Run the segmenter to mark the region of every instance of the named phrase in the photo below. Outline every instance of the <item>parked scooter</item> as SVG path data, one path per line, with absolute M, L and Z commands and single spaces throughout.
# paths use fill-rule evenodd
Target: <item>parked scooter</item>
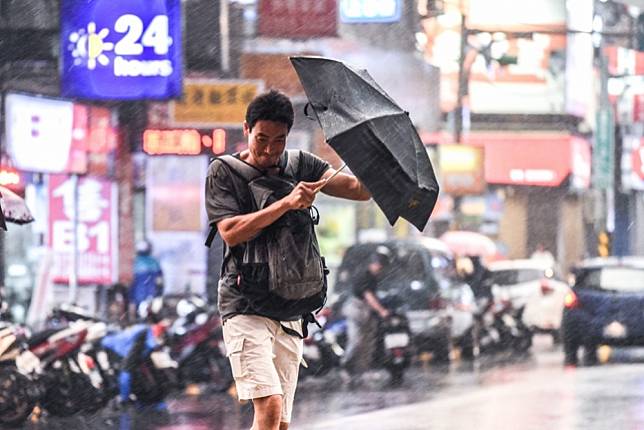
M 20 372 L 17 367 L 16 361 L 23 352 L 28 351 L 23 347 L 23 343 L 29 333 L 23 327 L 3 323 L 0 329 L 0 381 L 3 381 L 0 385 L 0 425 L 9 426 L 20 426 L 31 413 L 42 393 L 38 386 L 29 378 Z
M 185 385 L 189 383 L 208 383 L 212 391 L 219 392 L 227 390 L 234 382 L 229 362 L 226 357 L 220 315 L 214 311 L 209 309 L 207 304 L 200 297 L 192 296 L 180 300 L 177 304 L 176 314 L 180 317 L 169 327 L 168 338 L 171 355 L 178 363 L 178 372 L 180 385 Z
M 340 321 L 341 325 L 330 322 L 331 310 L 325 307 L 316 317 L 320 327 L 314 324 L 309 325 L 309 336 L 304 340 L 303 355 L 305 365 L 300 370 L 300 377 L 303 379 L 308 377 L 321 376 L 325 375 L 332 369 L 340 367 L 342 357 L 344 353 L 344 349 L 340 345 L 340 337 L 346 333 L 346 323 L 344 319 Z
M 511 301 L 498 298 L 488 305 L 487 299 L 482 299 L 479 303 L 479 312 L 476 316 L 479 322 L 479 330 L 478 334 L 479 340 L 480 353 L 507 351 L 505 350 L 521 353 L 526 352 L 532 345 L 532 341 L 533 333 L 523 322 L 522 318 L 523 308 L 517 309 L 513 308 Z

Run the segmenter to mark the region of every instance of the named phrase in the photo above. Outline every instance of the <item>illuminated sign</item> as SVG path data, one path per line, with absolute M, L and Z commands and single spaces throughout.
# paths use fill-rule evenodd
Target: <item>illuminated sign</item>
M 401 0 L 341 0 L 340 5 L 340 17 L 342 22 L 349 23 L 387 23 L 399 21 L 401 16 Z
M 51 175 L 48 182 L 49 200 L 49 223 L 47 243 L 53 254 L 52 276 L 55 283 L 67 283 L 73 266 L 74 240 L 79 253 L 78 280 L 79 284 L 98 284 L 107 285 L 113 283 L 116 278 L 118 222 L 117 211 L 117 196 L 116 185 L 110 182 L 90 177 L 84 177 L 78 180 L 78 189 L 75 191 L 73 181 L 66 175 Z
M 21 178 L 19 173 L 15 170 L 10 168 L 0 168 L 0 186 L 15 187 L 21 184 Z
M 181 0 L 62 0 L 61 9 L 62 93 L 67 96 L 91 99 L 117 100 L 162 99 L 181 96 Z
M 54 99 L 17 94 L 8 94 L 5 99 L 7 150 L 15 167 L 21 170 L 46 173 L 61 173 L 70 171 L 70 154 L 72 146 L 72 134 L 74 110 L 73 102 Z
M 227 134 L 226 130 L 220 128 L 206 134 L 202 134 L 201 130 L 193 129 L 155 130 L 145 130 L 143 137 L 143 148 L 144 152 L 150 155 L 198 155 L 204 153 L 208 153 L 218 155 L 225 153 L 227 147 L 226 142 L 227 138 Z

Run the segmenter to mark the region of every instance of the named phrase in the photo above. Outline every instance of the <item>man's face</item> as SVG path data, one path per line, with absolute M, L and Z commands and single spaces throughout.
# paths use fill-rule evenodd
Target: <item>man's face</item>
M 279 160 L 285 149 L 288 126 L 284 123 L 265 120 L 258 120 L 250 131 L 248 123 L 244 122 L 244 135 L 248 137 L 248 144 L 250 153 L 252 158 L 251 163 L 257 167 L 263 169 L 269 168 L 278 165 Z

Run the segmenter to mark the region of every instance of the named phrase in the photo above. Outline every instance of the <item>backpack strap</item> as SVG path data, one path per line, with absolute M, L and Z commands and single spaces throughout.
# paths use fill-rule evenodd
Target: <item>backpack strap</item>
M 236 156 L 227 154 L 214 158 L 212 162 L 220 161 L 229 168 L 230 171 L 247 183 L 264 174 L 258 169 L 244 162 Z M 205 242 L 206 247 L 210 248 L 217 233 L 217 225 L 212 224 Z
M 233 155 L 226 154 L 216 158 L 215 161 L 218 160 L 227 166 L 232 172 L 245 181 L 249 182 L 256 178 L 265 175 L 262 171 L 246 163 L 237 157 Z
M 302 316 L 302 334 L 290 328 L 285 326 L 284 324 L 280 323 L 281 328 L 286 334 L 297 337 L 301 339 L 304 339 L 308 337 L 308 325 L 313 323 L 317 325 L 321 330 L 322 327 L 313 314 L 309 313 Z
M 299 181 L 301 177 L 301 165 L 300 160 L 302 157 L 302 150 L 287 150 L 285 156 L 286 162 L 281 174 L 292 177 L 294 180 Z

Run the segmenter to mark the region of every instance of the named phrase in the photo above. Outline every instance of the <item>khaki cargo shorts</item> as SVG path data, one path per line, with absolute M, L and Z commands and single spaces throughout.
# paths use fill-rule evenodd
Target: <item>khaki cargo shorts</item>
M 290 422 L 300 363 L 302 359 L 303 345 L 302 339 L 285 333 L 278 322 L 265 317 L 250 315 L 236 315 L 225 321 L 223 327 L 223 334 L 227 355 L 230 361 L 233 375 L 236 385 L 239 400 L 248 400 L 275 395 L 282 395 L 283 401 L 281 422 Z M 302 333 L 301 321 L 281 322 L 285 326 Z

